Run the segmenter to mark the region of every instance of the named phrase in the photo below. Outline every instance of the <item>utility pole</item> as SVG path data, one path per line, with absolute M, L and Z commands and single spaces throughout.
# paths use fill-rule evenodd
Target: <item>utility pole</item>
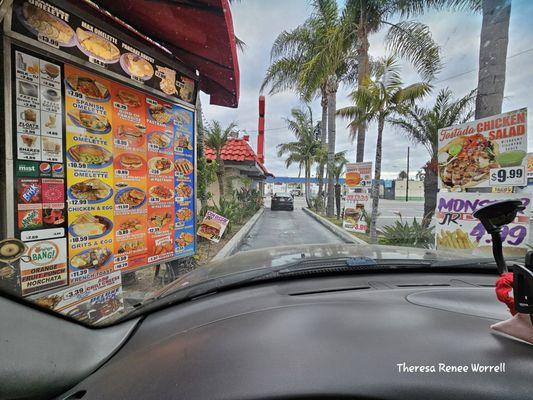
M 406 197 L 406 202 L 408 202 L 409 181 L 409 164 L 410 152 L 410 148 L 408 145 L 407 154 L 407 173 L 406 190 L 406 194 L 405 199 Z

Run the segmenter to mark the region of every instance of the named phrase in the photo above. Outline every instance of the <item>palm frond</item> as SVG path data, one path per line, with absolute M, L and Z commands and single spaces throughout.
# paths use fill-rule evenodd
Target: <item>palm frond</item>
M 388 49 L 398 56 L 407 60 L 413 64 L 413 65 L 425 80 L 431 80 L 442 67 L 440 56 L 440 47 L 435 43 L 427 26 L 419 22 L 413 21 L 402 21 L 395 24 L 391 24 L 385 39 Z

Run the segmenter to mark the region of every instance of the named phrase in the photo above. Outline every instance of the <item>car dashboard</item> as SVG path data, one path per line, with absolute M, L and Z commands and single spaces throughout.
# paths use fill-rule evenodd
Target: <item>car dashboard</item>
M 170 306 L 146 317 L 129 340 L 114 357 L 59 399 L 115 399 L 261 399 L 328 398 L 383 399 L 428 398 L 435 399 L 468 398 L 499 399 L 511 396 L 522 399 L 532 398 L 530 382 L 533 369 L 533 353 L 530 345 L 491 332 L 490 325 L 509 316 L 505 306 L 497 301 L 494 294 L 494 274 L 397 273 L 334 276 L 276 281 L 204 296 L 180 305 Z M 494 367 L 491 371 L 471 371 L 475 365 Z M 467 371 L 457 371 L 460 366 L 470 367 Z M 440 364 L 451 370 L 441 370 Z

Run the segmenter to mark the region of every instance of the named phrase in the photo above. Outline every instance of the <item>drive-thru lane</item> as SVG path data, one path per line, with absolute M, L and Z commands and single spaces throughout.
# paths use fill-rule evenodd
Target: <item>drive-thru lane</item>
M 237 251 L 243 251 L 277 246 L 307 244 L 339 243 L 343 243 L 343 241 L 302 211 L 301 206 L 297 200 L 294 211 L 272 211 L 268 203 L 263 214 L 254 226 Z

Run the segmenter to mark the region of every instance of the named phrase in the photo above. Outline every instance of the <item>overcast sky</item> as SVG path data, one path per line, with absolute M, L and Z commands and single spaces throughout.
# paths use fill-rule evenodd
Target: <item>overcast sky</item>
M 209 105 L 209 97 L 202 93 L 201 97 L 204 115 L 207 120 L 219 120 L 224 124 L 234 121 L 249 134 L 253 149 L 257 147 L 257 126 L 259 89 L 265 73 L 270 63 L 270 51 L 272 43 L 280 32 L 292 29 L 302 23 L 312 13 L 308 0 L 243 0 L 232 4 L 233 21 L 236 35 L 246 43 L 245 52 L 239 52 L 240 82 L 240 103 L 237 109 Z M 477 86 L 479 39 L 482 18 L 480 14 L 441 12 L 428 13 L 415 19 L 428 25 L 436 42 L 441 46 L 445 66 L 436 78 L 432 95 L 425 98 L 422 104 L 429 106 L 433 104 L 436 93 L 442 88 L 449 87 L 457 97 L 462 97 Z M 507 74 L 503 112 L 525 107 L 533 110 L 533 75 L 531 67 L 533 63 L 533 1 L 525 0 L 513 0 L 510 25 L 510 36 L 508 50 Z M 291 108 L 303 106 L 294 92 L 283 92 L 266 98 L 265 166 L 276 176 L 298 176 L 298 169 L 295 165 L 287 169 L 283 160 L 276 156 L 276 146 L 281 143 L 294 140 L 293 136 L 286 128 L 284 118 L 290 117 Z M 407 147 L 411 145 L 411 177 L 422 167 L 429 158 L 424 148 L 409 142 L 401 132 L 387 125 L 384 132 L 383 165 L 382 178 L 395 178 L 399 171 L 406 168 Z M 347 150 L 349 160 L 355 161 L 355 145 L 349 138 L 346 120 L 337 118 L 337 130 L 336 151 Z M 370 37 L 370 53 L 373 58 L 387 55 L 383 42 L 384 31 Z M 369 125 L 365 150 L 365 161 L 373 161 L 375 154 L 376 126 Z M 420 78 L 408 63 L 402 63 L 402 76 L 405 84 L 417 82 Z M 349 106 L 348 94 L 353 88 L 342 86 L 337 95 L 337 108 Z M 319 100 L 312 102 L 313 118 L 320 119 L 321 112 Z M 529 133 L 528 150 L 533 152 L 533 133 Z M 532 132 L 530 122 L 527 131 Z

